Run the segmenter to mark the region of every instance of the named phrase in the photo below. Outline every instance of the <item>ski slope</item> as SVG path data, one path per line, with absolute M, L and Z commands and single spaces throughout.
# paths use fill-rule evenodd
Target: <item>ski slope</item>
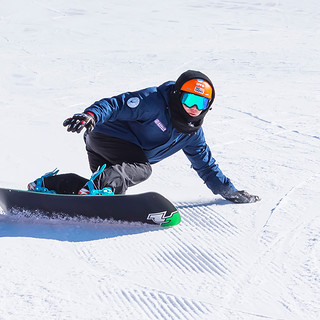
M 222 170 L 239 189 L 261 196 L 262 201 L 254 204 L 236 205 L 212 194 L 194 172 L 182 152 L 153 166 L 153 175 L 149 180 L 131 189 L 129 193 L 152 191 L 160 192 L 178 206 L 183 219 L 179 226 L 165 229 L 147 225 L 71 219 L 55 220 L 21 214 L 0 216 L 0 319 L 84 319 L 189 319 L 228 320 L 293 319 L 320 320 L 320 128 L 319 124 L 320 82 L 320 17 L 318 0 L 296 1 L 202 0 L 122 1 L 2 0 L 0 4 L 0 92 L 1 128 L 0 187 L 25 189 L 28 182 L 57 167 L 63 172 L 73 172 L 90 177 L 82 136 L 68 133 L 62 126 L 63 120 L 101 98 L 160 84 L 168 80 L 174 80 L 187 69 L 199 70 L 207 74 L 215 84 L 216 99 L 205 120 L 204 127 L 207 141 Z

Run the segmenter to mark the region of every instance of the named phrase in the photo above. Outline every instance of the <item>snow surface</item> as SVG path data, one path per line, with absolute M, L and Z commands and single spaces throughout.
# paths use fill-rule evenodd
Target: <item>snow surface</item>
M 216 89 L 216 101 L 204 124 L 207 140 L 221 168 L 237 187 L 262 196 L 262 202 L 246 205 L 232 204 L 211 193 L 193 171 L 182 152 L 154 166 L 152 178 L 131 189 L 130 193 L 153 190 L 162 193 L 178 206 L 183 220 L 179 226 L 167 229 L 137 224 L 50 219 L 0 214 L 0 319 L 291 319 L 320 319 L 320 218 L 319 201 L 320 179 L 320 115 L 319 2 L 315 0 L 252 1 L 248 0 L 163 0 L 159 1 L 45 0 L 0 0 L 0 82 L 1 128 L 0 186 L 25 189 L 28 182 L 57 167 L 63 172 L 73 172 L 90 177 L 82 136 L 68 133 L 62 126 L 63 120 L 101 98 L 174 80 L 187 69 L 201 70 L 213 79 Z

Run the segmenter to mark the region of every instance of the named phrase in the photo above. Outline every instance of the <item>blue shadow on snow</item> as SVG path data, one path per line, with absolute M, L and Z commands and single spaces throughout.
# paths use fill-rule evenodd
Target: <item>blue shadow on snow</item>
M 90 241 L 102 239 L 111 238 L 127 235 L 131 235 L 161 230 L 162 228 L 156 225 L 151 225 L 139 223 L 100 221 L 83 220 L 79 219 L 77 221 L 73 220 L 50 219 L 43 217 L 27 217 L 18 215 L 4 214 L 0 214 L 0 238 L 7 237 L 25 237 L 56 240 L 61 241 L 77 242 Z

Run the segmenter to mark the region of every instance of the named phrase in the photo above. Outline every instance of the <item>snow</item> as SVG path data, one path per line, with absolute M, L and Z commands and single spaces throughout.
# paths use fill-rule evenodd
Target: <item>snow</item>
M 123 1 L 2 0 L 0 4 L 0 82 L 1 128 L 0 186 L 25 189 L 28 182 L 57 167 L 63 172 L 75 172 L 84 176 L 90 176 L 82 136 L 68 133 L 62 126 L 63 120 L 101 98 L 174 80 L 187 69 L 201 70 L 214 81 L 217 96 L 213 109 L 207 116 L 204 126 L 207 140 L 221 168 L 237 187 L 262 196 L 262 201 L 255 204 L 241 205 L 232 204 L 211 193 L 193 171 L 182 152 L 153 166 L 153 175 L 149 180 L 131 189 L 130 193 L 153 190 L 163 194 L 177 205 L 182 216 L 181 225 L 165 229 L 145 225 L 124 223 L 51 219 L 0 214 L 0 319 L 304 319 L 320 319 L 320 218 L 319 201 L 320 180 L 319 49 L 320 17 L 318 0 L 297 1 L 201 0 Z

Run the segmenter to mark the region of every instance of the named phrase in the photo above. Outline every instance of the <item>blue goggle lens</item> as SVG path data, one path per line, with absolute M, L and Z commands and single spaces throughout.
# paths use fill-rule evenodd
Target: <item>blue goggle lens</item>
M 209 103 L 209 99 L 201 96 L 190 93 L 183 93 L 182 95 L 181 102 L 190 108 L 196 105 L 197 109 L 201 111 L 206 109 L 207 108 Z

